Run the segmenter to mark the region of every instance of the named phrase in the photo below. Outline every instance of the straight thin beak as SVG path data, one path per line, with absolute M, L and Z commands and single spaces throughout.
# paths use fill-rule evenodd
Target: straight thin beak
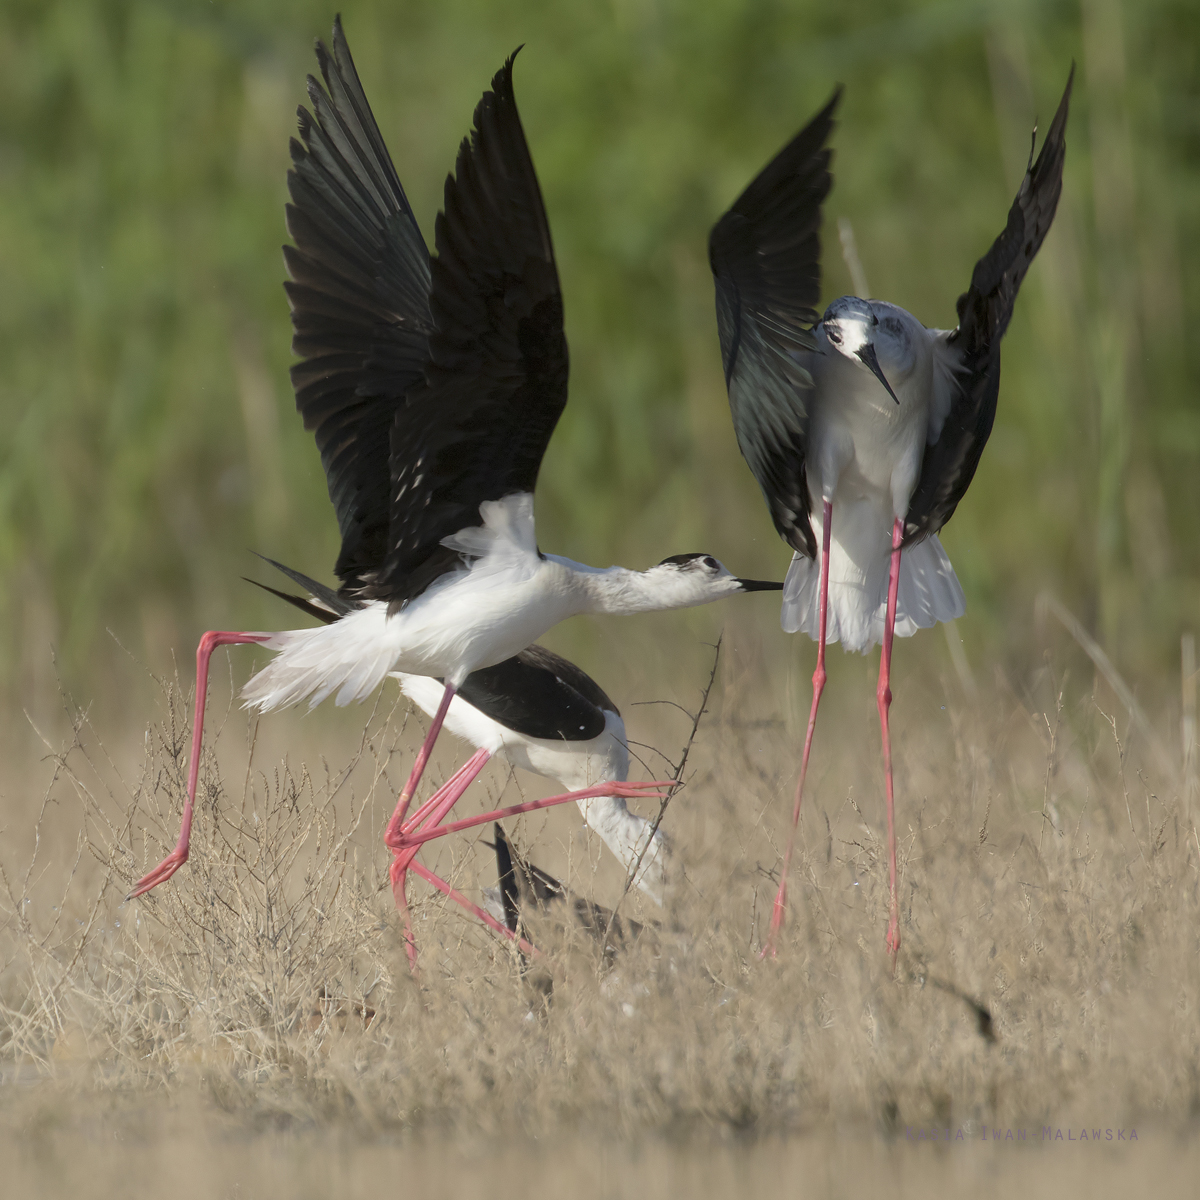
M 742 590 L 746 592 L 781 590 L 784 586 L 782 582 L 766 581 L 737 578 Z
M 861 349 L 857 351 L 857 355 L 879 380 L 895 402 L 899 405 L 899 400 L 885 376 L 879 363 L 873 345 L 867 344 Z

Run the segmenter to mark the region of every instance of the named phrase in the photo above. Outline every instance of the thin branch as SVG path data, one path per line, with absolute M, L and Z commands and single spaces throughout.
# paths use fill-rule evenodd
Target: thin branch
M 630 890 L 640 871 L 642 863 L 657 834 L 670 801 L 682 784 L 682 779 L 701 720 L 707 709 L 708 702 L 715 679 L 723 637 L 722 633 L 714 647 L 714 658 L 709 679 L 703 691 L 700 705 L 693 719 L 693 723 L 680 760 L 675 769 L 673 783 L 661 801 L 659 810 L 652 823 L 643 845 L 628 873 L 622 893 L 613 907 L 602 941 L 602 947 L 607 944 L 621 903 Z

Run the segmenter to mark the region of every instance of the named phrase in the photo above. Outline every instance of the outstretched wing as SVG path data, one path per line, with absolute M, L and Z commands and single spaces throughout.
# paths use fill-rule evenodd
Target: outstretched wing
M 831 186 L 830 151 L 825 147 L 841 92 L 840 87 L 820 113 L 770 162 L 715 225 L 710 236 L 709 255 L 716 286 L 716 308 L 724 369 L 737 442 L 762 490 L 778 532 L 796 551 L 815 558 L 816 544 L 810 521 L 810 504 L 805 465 L 811 379 L 802 363 L 814 344 L 811 329 L 819 317 L 814 308 L 820 296 L 820 208 Z
M 926 448 L 921 473 L 906 516 L 905 547 L 940 529 L 948 521 L 971 482 L 994 421 L 1000 376 L 1000 344 L 1011 317 L 1019 287 L 1052 223 L 1061 191 L 1065 148 L 1065 132 L 1074 72 L 1072 65 L 1067 85 L 1038 157 L 1028 169 L 1008 215 L 1006 227 L 974 269 L 970 287 L 957 301 L 959 324 L 934 350 L 941 360 L 936 373 L 951 392 L 948 414 L 937 440 Z
M 464 528 L 481 524 L 480 503 L 534 490 L 542 456 L 567 400 L 568 360 L 561 293 L 544 206 L 513 95 L 511 56 L 476 107 L 473 133 L 460 147 L 455 175 L 446 181 L 444 212 L 438 216 L 430 302 L 434 325 L 423 379 L 410 389 L 392 425 L 390 445 L 391 507 L 388 553 L 384 567 L 365 594 L 399 605 L 417 595 L 458 558 L 441 540 Z
M 298 409 L 316 437 L 343 541 L 335 570 L 345 591 L 355 592 L 385 561 L 390 513 L 389 434 L 406 391 L 422 373 L 431 327 L 429 254 L 358 79 L 339 19 L 333 25 L 333 54 L 319 41 L 316 50 L 325 89 L 310 75 L 307 86 L 315 115 L 299 108 L 300 141 L 292 139 L 287 227 L 296 245 L 283 248 L 290 279 L 286 284 L 294 330 L 293 350 L 304 360 L 291 368 Z

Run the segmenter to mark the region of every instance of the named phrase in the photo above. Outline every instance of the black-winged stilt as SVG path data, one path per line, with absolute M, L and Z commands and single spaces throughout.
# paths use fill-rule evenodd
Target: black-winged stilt
M 410 868 L 496 929 L 496 925 L 479 908 L 414 859 L 424 842 L 491 821 L 575 800 L 588 826 L 594 829 L 627 870 L 638 870 L 634 882 L 656 903 L 661 904 L 670 853 L 668 840 L 653 822 L 630 811 L 625 797 L 651 797 L 654 783 L 627 783 L 629 755 L 624 723 L 617 706 L 590 676 L 566 659 L 536 644 L 499 664 L 473 672 L 453 697 L 443 727 L 477 747 L 477 753 L 436 793 L 386 839 L 395 856 L 390 874 L 398 906 L 407 918 L 406 873 Z M 558 781 L 568 790 L 564 794 L 491 812 L 445 825 L 441 822 L 494 754 L 523 769 Z M 307 598 L 259 585 L 328 625 L 353 610 L 334 590 L 277 563 L 271 563 L 310 592 Z M 393 671 L 405 695 L 432 717 L 436 714 L 444 690 L 438 679 Z M 409 960 L 415 960 L 415 940 L 408 929 Z
M 783 871 L 764 953 L 773 954 L 786 903 L 788 875 L 817 710 L 825 680 L 825 646 L 832 640 L 862 652 L 882 641 L 878 694 L 886 783 L 890 892 L 887 944 L 894 964 L 900 942 L 889 720 L 892 639 L 963 614 L 963 592 L 935 533 L 947 522 L 970 483 L 993 424 L 1000 376 L 1000 347 L 1021 282 L 1053 220 L 1061 188 L 1072 73 L 1037 160 L 1032 158 L 1002 233 L 974 269 L 969 289 L 957 301 L 959 324 L 954 330 L 928 329 L 904 309 L 859 297 L 840 297 L 818 318 L 821 205 L 830 187 L 828 136 L 840 93 L 768 164 L 715 226 L 709 239 L 720 339 L 733 423 L 741 450 L 759 483 L 778 531 L 795 552 L 783 589 L 783 629 L 805 632 L 819 641 L 812 702 Z
M 541 459 L 567 398 L 567 353 L 558 280 L 543 203 L 513 97 L 510 57 L 476 108 L 473 135 L 463 141 L 436 225 L 437 257 L 430 257 L 366 100 L 338 20 L 333 31 L 333 55 L 319 42 L 316 51 L 327 90 L 310 76 L 308 86 L 315 114 L 299 112 L 301 143 L 293 140 L 288 227 L 296 246 L 285 248 L 296 351 L 303 360 L 291 370 L 299 411 L 316 435 L 342 538 L 337 596 L 352 609 L 329 626 L 276 633 L 206 632 L 197 651 L 196 715 L 183 826 L 175 851 L 136 884 L 131 895 L 141 895 L 170 877 L 186 859 L 198 771 L 209 657 L 218 644 L 260 643 L 279 653 L 243 690 L 247 704 L 266 712 L 308 698 L 312 706 L 334 692 L 339 705 L 366 697 L 393 671 L 441 678 L 442 697 L 387 831 L 395 839 L 455 693 L 472 672 L 508 660 L 557 622 L 584 612 L 626 614 L 696 605 L 781 584 L 736 578 L 708 554 L 677 555 L 646 571 L 592 568 L 540 552 L 534 534 L 533 492 Z

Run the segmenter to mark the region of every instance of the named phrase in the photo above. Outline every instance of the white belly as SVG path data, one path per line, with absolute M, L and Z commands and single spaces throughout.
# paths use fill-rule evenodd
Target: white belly
M 927 370 L 914 370 L 905 378 L 889 378 L 901 403 L 897 404 L 873 376 L 843 358 L 826 357 L 816 378 L 818 392 L 811 429 L 808 468 L 812 524 L 818 547 L 822 545 L 824 500 L 832 500 L 827 641 L 841 642 L 847 650 L 864 651 L 883 640 L 894 520 L 905 515 L 919 476 L 929 430 L 930 392 Z M 964 611 L 964 597 L 952 567 L 936 536 L 902 553 L 895 633 L 902 637 L 940 621 L 958 618 Z M 819 636 L 819 564 L 797 553 L 785 581 L 781 619 L 784 630 Z

